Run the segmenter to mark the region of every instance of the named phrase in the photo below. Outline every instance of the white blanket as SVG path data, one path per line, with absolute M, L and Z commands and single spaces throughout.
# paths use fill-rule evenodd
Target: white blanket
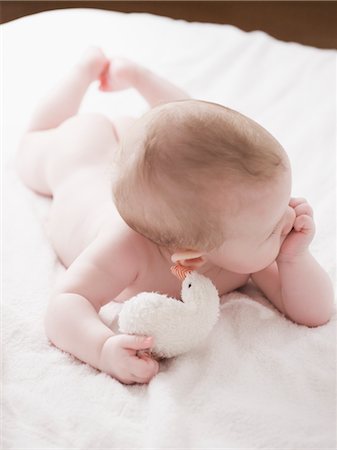
M 336 86 L 335 74 L 336 52 L 278 41 L 261 32 L 245 33 L 231 26 L 191 23 L 144 14 L 127 14 L 89 10 L 60 10 L 23 18 L 3 26 L 3 98 L 2 160 L 4 169 L 3 212 L 3 320 L 2 324 L 3 354 L 3 449 L 175 448 L 270 449 L 335 449 L 336 395 L 336 316 L 325 326 L 311 329 L 289 322 L 251 287 L 224 297 L 220 318 L 208 342 L 192 352 L 162 364 L 160 373 L 146 386 L 125 386 L 50 345 L 43 331 L 43 317 L 51 287 L 57 275 L 63 271 L 47 240 L 43 225 L 50 200 L 35 195 L 23 186 L 14 171 L 13 158 L 18 140 L 37 102 L 68 69 L 89 44 L 99 45 L 109 54 L 123 55 L 138 61 L 178 84 L 196 98 L 218 102 L 238 110 L 258 121 L 279 139 L 288 152 L 293 166 L 293 196 L 305 196 L 314 208 L 318 232 L 310 249 L 335 280 L 335 204 Z M 84 101 L 83 110 L 103 112 L 113 117 L 123 114 L 140 115 L 146 108 L 144 101 L 132 90 L 114 94 L 100 94 L 93 85 Z

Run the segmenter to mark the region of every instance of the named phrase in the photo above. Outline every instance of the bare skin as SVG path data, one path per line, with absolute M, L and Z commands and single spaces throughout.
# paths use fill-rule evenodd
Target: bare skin
M 331 315 L 333 292 L 327 276 L 307 250 L 314 233 L 311 209 L 304 199 L 290 199 L 290 169 L 275 185 L 274 189 L 258 192 L 247 207 L 244 215 L 232 225 L 237 234 L 221 248 L 210 253 L 177 251 L 174 255 L 169 253 L 129 228 L 118 214 L 111 197 L 111 176 L 114 154 L 121 138 L 137 139 L 136 119 L 124 117 L 113 122 L 100 114 L 77 114 L 84 94 L 93 81 L 100 80 L 100 90 L 111 91 L 135 87 L 152 108 L 160 103 L 189 98 L 187 94 L 144 68 L 122 59 L 108 60 L 99 49 L 91 49 L 36 112 L 18 150 L 17 167 L 24 184 L 38 193 L 52 198 L 49 220 L 49 236 L 55 251 L 67 270 L 50 300 L 45 321 L 46 334 L 57 347 L 72 354 L 81 360 L 127 384 L 149 382 L 158 371 L 158 362 L 138 350 L 147 350 L 154 344 L 151 338 L 115 334 L 101 322 L 98 312 L 102 306 L 112 300 L 122 302 L 142 291 L 156 291 L 180 298 L 181 282 L 173 277 L 169 269 L 175 260 L 192 267 L 211 278 L 221 296 L 246 284 L 250 276 L 281 312 L 297 321 L 311 325 L 325 323 Z M 315 323 L 315 310 L 310 319 L 305 316 L 301 291 L 296 300 L 287 292 L 293 292 L 297 279 L 306 276 L 310 281 L 310 273 L 315 274 L 314 293 L 322 298 L 320 305 L 309 299 L 310 308 L 320 310 Z M 278 222 L 278 228 L 272 243 L 264 243 Z M 247 220 L 251 225 L 249 233 L 246 228 Z M 262 215 L 264 227 L 260 227 Z

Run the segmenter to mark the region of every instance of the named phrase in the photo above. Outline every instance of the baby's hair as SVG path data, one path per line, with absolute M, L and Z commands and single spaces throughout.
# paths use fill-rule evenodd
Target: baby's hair
M 209 251 L 221 245 L 227 236 L 224 213 L 232 215 L 238 210 L 242 199 L 235 192 L 235 186 L 260 184 L 275 178 L 283 162 L 284 151 L 281 146 L 266 130 L 250 119 L 235 111 L 217 104 L 198 100 L 184 100 L 161 105 L 148 112 L 144 134 L 138 147 L 126 152 L 121 143 L 118 174 L 113 184 L 113 193 L 116 206 L 122 218 L 133 229 L 157 244 L 171 250 L 184 249 Z

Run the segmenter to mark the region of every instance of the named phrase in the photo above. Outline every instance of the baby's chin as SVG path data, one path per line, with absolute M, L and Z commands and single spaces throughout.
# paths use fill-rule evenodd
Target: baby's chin
M 218 260 L 211 260 L 209 261 L 225 270 L 235 273 L 245 275 L 261 271 L 272 264 L 275 260 L 277 255 L 276 255 L 271 258 L 258 261 L 250 261 L 246 260 L 238 261 L 233 261 L 229 262 Z
M 270 258 L 261 260 L 262 261 L 255 261 L 250 264 L 244 264 L 240 267 L 239 265 L 237 273 L 248 274 L 255 273 L 261 271 L 265 269 L 275 262 L 277 255 L 277 253 Z

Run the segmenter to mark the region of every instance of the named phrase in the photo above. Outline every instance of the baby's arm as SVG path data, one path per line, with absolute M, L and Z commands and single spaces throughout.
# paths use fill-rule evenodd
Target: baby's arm
M 328 275 L 310 253 L 308 247 L 313 238 L 315 229 L 312 217 L 312 209 L 304 199 L 292 199 L 290 203 L 296 213 L 296 217 L 293 229 L 289 234 L 283 244 L 276 260 L 272 265 L 261 271 L 250 275 L 253 281 L 277 308 L 293 321 L 308 326 L 317 326 L 322 325 L 329 321 L 333 312 L 334 295 L 332 283 Z
M 113 376 L 124 383 L 146 383 L 158 372 L 158 363 L 147 356 L 137 357 L 137 350 L 150 348 L 153 344 L 152 340 L 137 336 L 116 335 L 99 319 L 98 312 L 101 307 L 116 296 L 126 287 L 132 283 L 137 275 L 137 248 L 129 237 L 128 242 L 121 236 L 114 237 L 102 234 L 74 261 L 57 287 L 49 303 L 45 320 L 45 327 L 48 338 L 59 348 L 72 354 L 88 364 Z

